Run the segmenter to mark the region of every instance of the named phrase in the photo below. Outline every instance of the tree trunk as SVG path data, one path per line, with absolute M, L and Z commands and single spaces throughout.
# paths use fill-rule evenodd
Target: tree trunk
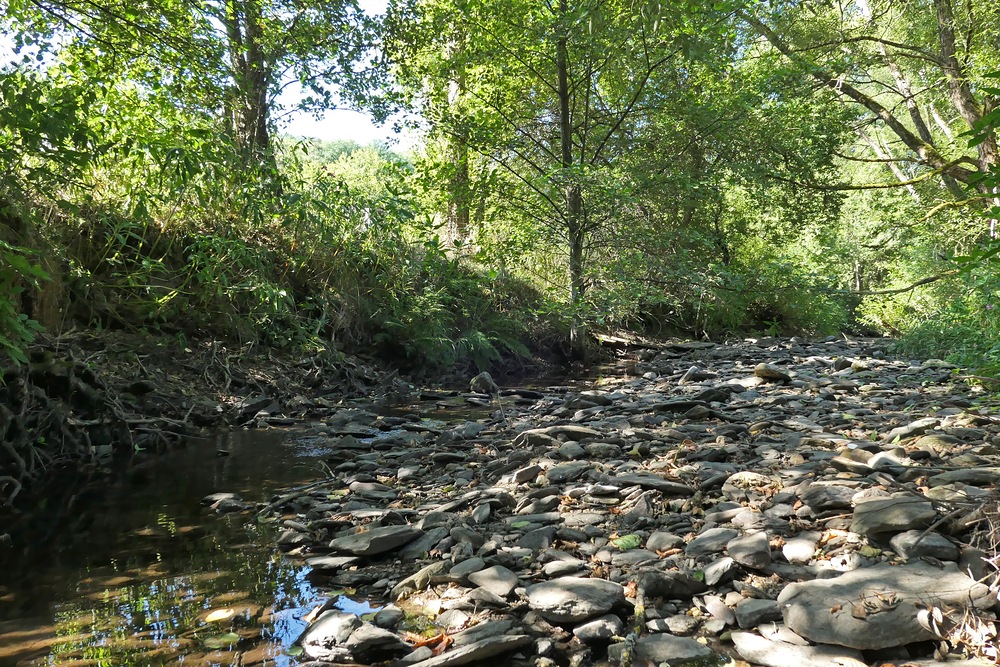
M 250 166 L 265 158 L 270 146 L 268 89 L 270 81 L 270 69 L 265 57 L 262 41 L 260 4 L 257 0 L 229 0 L 226 6 L 226 25 L 231 64 L 234 81 L 234 97 L 231 111 L 235 140 L 245 165 Z
M 583 200 L 580 186 L 572 172 L 574 163 L 573 154 L 571 104 L 568 69 L 568 27 L 566 23 L 568 11 L 567 0 L 559 0 L 559 21 L 556 58 L 557 76 L 557 91 L 559 106 L 560 160 L 565 181 L 564 192 L 566 203 L 566 223 L 569 246 L 570 303 L 572 314 L 570 333 L 570 353 L 575 358 L 583 358 L 585 354 L 585 339 L 586 331 L 581 311 L 585 288 L 583 272 L 583 256 L 585 237 L 583 225 Z
M 451 164 L 451 172 L 449 182 L 449 204 L 447 216 L 449 227 L 454 233 L 456 239 L 464 242 L 469 237 L 470 213 L 470 196 L 469 139 L 461 103 L 465 88 L 465 69 L 461 61 L 463 47 L 462 36 L 458 34 L 449 54 L 451 61 L 455 63 L 449 83 L 448 98 L 449 115 L 458 121 L 456 132 L 448 136 L 448 153 Z

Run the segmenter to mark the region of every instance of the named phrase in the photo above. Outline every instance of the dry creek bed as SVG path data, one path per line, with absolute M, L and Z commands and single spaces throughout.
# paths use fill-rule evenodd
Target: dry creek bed
M 325 604 L 292 649 L 308 667 L 353 663 L 443 667 L 499 659 L 514 665 L 766 665 L 775 667 L 997 665 L 996 622 L 1000 422 L 983 390 L 969 385 L 945 362 L 893 360 L 879 341 L 765 339 L 726 344 L 680 343 L 642 351 L 630 376 L 604 380 L 589 390 L 501 391 L 502 406 L 485 419 L 437 427 L 413 416 L 385 417 L 360 409 L 337 410 L 310 428 L 309 436 L 331 448 L 330 476 L 255 508 L 224 492 L 205 499 L 215 511 L 253 512 L 281 524 L 280 548 L 311 566 L 310 577 L 333 591 L 349 589 L 381 609 L 361 618 Z M 450 400 L 497 407 L 496 398 L 469 393 Z

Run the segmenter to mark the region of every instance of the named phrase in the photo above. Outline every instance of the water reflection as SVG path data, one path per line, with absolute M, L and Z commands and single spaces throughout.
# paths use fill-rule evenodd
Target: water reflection
M 101 492 L 75 492 L 49 497 L 48 507 L 32 516 L 21 517 L 0 573 L 0 665 L 30 667 L 63 665 L 105 667 L 170 665 L 252 665 L 282 667 L 294 661 L 284 653 L 305 627 L 300 618 L 325 598 L 306 581 L 306 571 L 272 550 L 274 536 L 269 525 L 245 525 L 246 516 L 213 517 L 198 503 L 203 496 L 216 491 L 232 491 L 249 500 L 265 500 L 273 489 L 316 478 L 319 473 L 316 459 L 326 453 L 320 446 L 298 447 L 289 433 L 230 433 L 212 440 L 191 443 L 187 448 L 140 464 Z M 228 449 L 230 456 L 216 457 L 217 449 Z

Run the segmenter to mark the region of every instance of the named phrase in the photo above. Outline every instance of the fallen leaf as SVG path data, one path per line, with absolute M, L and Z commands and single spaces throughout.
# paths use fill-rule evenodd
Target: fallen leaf
M 314 621 L 319 614 L 320 610 L 322 609 L 322 605 L 317 605 L 308 613 L 302 619 L 305 623 L 310 624 Z
M 207 648 L 214 649 L 220 649 L 224 647 L 231 646 L 239 642 L 241 638 L 238 634 L 230 632 L 221 635 L 210 637 L 204 640 L 204 644 Z
M 222 609 L 215 609 L 206 616 L 205 621 L 209 623 L 226 620 L 235 615 L 235 610 L 231 608 L 226 608 Z

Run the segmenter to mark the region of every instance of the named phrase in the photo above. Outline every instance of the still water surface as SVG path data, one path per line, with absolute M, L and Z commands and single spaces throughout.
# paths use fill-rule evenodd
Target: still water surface
M 285 653 L 306 625 L 299 619 L 326 597 L 306 580 L 307 568 L 283 557 L 273 548 L 274 528 L 247 522 L 251 514 L 216 516 L 200 505 L 200 498 L 217 491 L 232 491 L 249 501 L 266 501 L 275 490 L 322 477 L 318 461 L 327 451 L 289 431 L 237 432 L 189 442 L 185 448 L 151 459 L 122 475 L 122 479 L 95 492 L 48 496 L 48 507 L 14 528 L 14 542 L 0 557 L 0 667 L 72 666 L 105 667 L 176 665 L 200 667 L 229 665 L 283 667 L 297 661 Z M 229 450 L 230 456 L 216 456 L 219 448 Z

